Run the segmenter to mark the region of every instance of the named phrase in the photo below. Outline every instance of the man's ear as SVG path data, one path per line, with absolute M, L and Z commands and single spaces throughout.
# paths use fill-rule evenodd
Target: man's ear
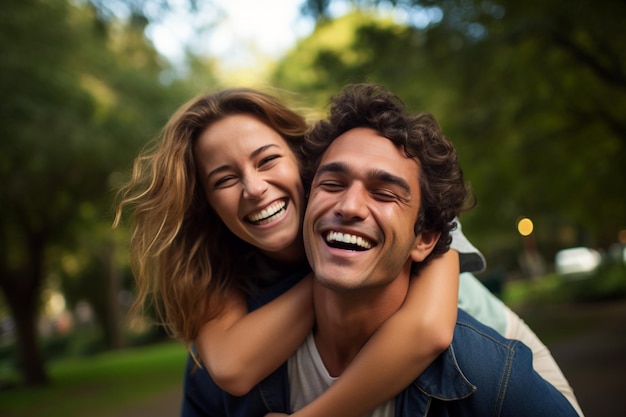
M 440 232 L 436 232 L 422 231 L 416 238 L 414 246 L 411 252 L 411 258 L 413 262 L 422 262 L 430 254 L 437 243 L 441 234 Z

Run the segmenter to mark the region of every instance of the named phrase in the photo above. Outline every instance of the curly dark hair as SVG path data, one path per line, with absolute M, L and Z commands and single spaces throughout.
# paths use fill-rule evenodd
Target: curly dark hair
M 449 139 L 442 133 L 439 125 L 433 115 L 426 113 L 411 114 L 407 112 L 401 99 L 381 86 L 373 84 L 350 84 L 331 100 L 329 119 L 320 121 L 309 131 L 303 145 L 303 151 L 305 155 L 304 179 L 308 190 L 324 152 L 337 137 L 350 130 L 359 127 L 367 127 L 375 130 L 398 146 L 402 147 L 407 157 L 417 159 L 420 169 L 421 203 L 417 221 L 414 228 L 416 235 L 422 231 L 441 232 L 441 237 L 428 258 L 420 265 L 414 265 L 414 271 L 425 264 L 431 259 L 447 251 L 451 241 L 450 231 L 457 225 L 452 221 L 463 211 L 468 210 L 474 204 L 470 202 L 470 188 L 464 181 L 455 148 Z

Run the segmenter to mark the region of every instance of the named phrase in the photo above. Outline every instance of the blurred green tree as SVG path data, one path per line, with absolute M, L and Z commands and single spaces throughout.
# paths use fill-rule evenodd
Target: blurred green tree
M 411 108 L 445 115 L 455 90 L 447 87 L 430 63 L 430 57 L 421 50 L 425 39 L 421 31 L 367 11 L 355 11 L 336 19 L 320 22 L 312 35 L 302 40 L 277 64 L 272 77 L 272 84 L 298 93 L 313 109 L 322 109 L 327 105 L 329 97 L 336 93 L 347 83 L 368 81 L 383 84 L 393 91 L 402 91 L 401 97 Z
M 626 34 L 622 29 L 626 3 L 612 0 L 595 1 L 583 0 L 570 5 L 556 0 L 520 2 L 505 0 L 494 1 L 422 0 L 353 0 L 354 4 L 367 11 L 382 3 L 394 5 L 407 29 L 364 30 L 366 21 L 353 25 L 353 42 L 342 50 L 322 46 L 304 58 L 299 84 L 307 84 L 306 75 L 321 74 L 323 78 L 310 77 L 311 90 L 316 91 L 322 85 L 338 86 L 353 81 L 375 81 L 387 85 L 412 104 L 414 109 L 434 112 L 457 147 L 468 179 L 473 183 L 480 207 L 465 217 L 464 224 L 491 259 L 520 249 L 521 241 L 515 230 L 516 219 L 523 215 L 534 218 L 537 237 L 550 255 L 560 247 L 576 245 L 607 246 L 617 239 L 617 232 L 626 227 L 626 125 L 623 115 L 626 110 Z M 304 10 L 320 18 L 314 37 L 330 24 L 328 14 L 329 1 L 309 0 Z M 348 35 L 337 31 L 338 44 Z M 298 69 L 280 68 L 297 76 Z M 288 65 L 298 66 L 294 57 Z M 291 54 L 298 57 L 298 46 Z
M 92 302 L 98 297 L 106 307 L 98 309 L 98 315 L 112 347 L 121 345 L 116 288 L 120 287 L 118 238 L 112 233 L 102 233 L 103 228 L 110 228 L 112 191 L 119 180 L 119 171 L 127 168 L 140 147 L 158 131 L 174 108 L 190 93 L 181 83 L 164 84 L 159 78 L 168 67 L 144 36 L 146 19 L 134 14 L 127 21 L 101 19 L 92 5 L 62 1 L 12 0 L 4 3 L 0 21 L 0 93 L 3 97 L 0 107 L 0 285 L 16 325 L 21 366 L 25 383 L 29 385 L 44 384 L 47 380 L 43 358 L 37 344 L 36 322 L 40 305 L 40 293 L 45 279 L 59 263 L 55 256 L 64 252 L 81 253 L 99 261 L 94 275 L 94 262 L 86 262 L 79 279 L 93 280 Z

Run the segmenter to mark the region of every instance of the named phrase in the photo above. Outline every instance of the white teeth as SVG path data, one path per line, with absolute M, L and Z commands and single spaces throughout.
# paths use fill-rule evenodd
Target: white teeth
M 326 239 L 329 243 L 333 241 L 356 245 L 365 249 L 370 249 L 372 246 L 371 242 L 368 241 L 359 236 L 354 235 L 345 233 L 337 232 L 330 232 L 326 235 Z
M 257 213 L 248 216 L 249 220 L 257 224 L 265 224 L 271 222 L 276 215 L 282 213 L 286 207 L 286 203 L 283 199 L 274 203 L 268 207 Z

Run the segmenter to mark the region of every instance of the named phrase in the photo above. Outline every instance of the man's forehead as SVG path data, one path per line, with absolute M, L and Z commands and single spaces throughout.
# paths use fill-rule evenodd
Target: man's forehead
M 349 161 L 354 161 L 358 160 L 357 155 L 366 156 L 378 156 L 403 162 L 414 163 L 418 163 L 417 159 L 408 157 L 402 148 L 394 143 L 374 129 L 365 127 L 357 127 L 345 132 L 334 139 L 323 154 L 321 159 L 322 163 L 331 159 L 338 158 L 345 158 Z
M 323 171 L 345 172 L 356 173 L 356 170 L 365 170 L 369 172 L 387 172 L 398 177 L 417 180 L 419 176 L 419 162 L 414 158 L 408 157 L 402 148 L 398 146 L 375 130 L 370 128 L 354 128 L 337 137 L 326 150 L 320 162 L 319 168 Z

